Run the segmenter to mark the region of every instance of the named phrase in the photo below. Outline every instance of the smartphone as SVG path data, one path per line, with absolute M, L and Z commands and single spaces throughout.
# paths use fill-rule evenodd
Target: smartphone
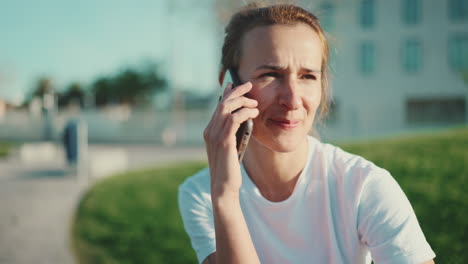
M 238 158 L 240 162 L 242 162 L 243 157 L 252 133 L 253 127 L 253 121 L 250 119 L 246 120 L 248 121 L 243 122 L 240 126 L 239 130 L 236 133 L 236 145 L 238 153 Z M 227 83 L 227 82 L 231 82 L 233 84 L 232 88 L 239 86 L 241 83 L 239 78 L 237 74 L 234 70 L 230 69 L 228 69 L 224 77 L 225 81 L 225 85 L 223 86 L 224 88 Z

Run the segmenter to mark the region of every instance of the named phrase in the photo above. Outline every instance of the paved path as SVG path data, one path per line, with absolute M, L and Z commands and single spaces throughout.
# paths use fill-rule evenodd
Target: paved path
M 47 264 L 61 264 L 74 263 L 69 247 L 69 230 L 72 216 L 82 194 L 92 183 L 77 177 L 69 171 L 64 170 L 64 161 L 59 159 L 38 164 L 25 164 L 20 160 L 19 155 L 13 155 L 13 157 L 6 160 L 0 160 L 0 263 L 17 264 Z M 149 146 L 121 145 L 91 145 L 89 153 L 107 153 L 105 151 L 124 150 L 127 155 L 129 169 L 133 169 L 160 165 L 183 160 L 204 160 L 205 156 L 203 147 L 183 148 L 168 148 Z

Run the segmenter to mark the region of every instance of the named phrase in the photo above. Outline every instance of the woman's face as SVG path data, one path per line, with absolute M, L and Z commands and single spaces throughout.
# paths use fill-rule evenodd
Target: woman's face
M 245 34 L 241 45 L 242 53 L 239 66 L 239 75 L 242 81 L 252 81 L 253 87 L 247 96 L 258 101 L 259 116 L 254 120 L 253 141 L 275 151 L 282 152 L 290 152 L 295 150 L 304 143 L 308 133 L 313 124 L 314 118 L 321 99 L 321 77 L 322 45 L 316 32 L 306 24 L 300 23 L 294 25 L 277 25 L 256 27 Z

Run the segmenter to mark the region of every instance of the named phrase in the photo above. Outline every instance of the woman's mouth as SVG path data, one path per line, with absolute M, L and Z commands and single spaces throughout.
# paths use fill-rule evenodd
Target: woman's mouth
M 270 119 L 274 125 L 281 127 L 279 128 L 288 129 L 292 129 L 298 127 L 300 123 L 301 122 L 296 120 L 280 119 Z

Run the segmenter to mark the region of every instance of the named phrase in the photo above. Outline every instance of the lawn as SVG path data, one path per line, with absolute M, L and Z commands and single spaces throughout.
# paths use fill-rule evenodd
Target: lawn
M 0 142 L 0 159 L 3 158 L 4 158 L 8 155 L 11 148 L 11 144 L 3 142 Z
M 78 263 L 196 263 L 196 258 L 183 228 L 177 205 L 177 187 L 188 176 L 207 165 L 202 162 L 192 162 L 177 165 L 122 174 L 110 177 L 100 182 L 84 195 L 77 210 L 72 227 L 72 246 Z
M 73 249 L 79 263 L 196 263 L 196 258 L 184 231 L 177 207 L 177 187 L 185 178 L 207 165 L 203 162 L 192 162 L 122 174 L 102 180 L 86 193 L 80 203 L 73 221 L 71 233 Z M 468 196 L 465 191 L 468 174 L 468 128 L 461 128 L 435 134 L 424 134 L 369 142 L 349 144 L 339 144 L 343 149 L 360 155 L 389 170 L 400 184 L 413 205 L 425 235 L 437 255 L 436 263 L 468 263 L 468 252 L 466 248 L 468 241 Z

